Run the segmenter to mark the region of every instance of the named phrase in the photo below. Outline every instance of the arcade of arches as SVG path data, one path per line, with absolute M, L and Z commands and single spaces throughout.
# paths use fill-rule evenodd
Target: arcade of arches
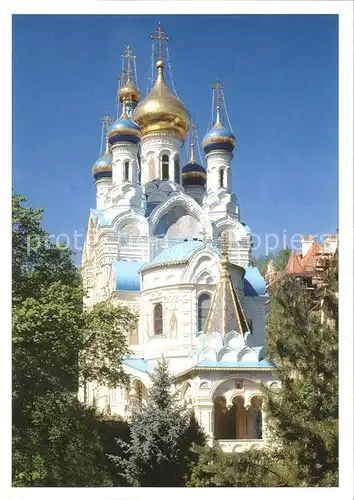
M 242 396 L 235 396 L 232 401 L 232 405 L 227 405 L 225 397 L 219 396 L 214 399 L 214 435 L 215 439 L 262 439 L 262 413 L 261 408 L 262 402 L 260 397 L 254 396 L 251 400 L 250 406 L 247 409 L 244 404 L 244 400 Z

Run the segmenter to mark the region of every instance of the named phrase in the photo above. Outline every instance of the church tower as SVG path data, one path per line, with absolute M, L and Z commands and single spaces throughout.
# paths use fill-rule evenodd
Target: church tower
M 132 119 L 132 115 L 140 97 L 140 92 L 133 79 L 132 71 L 131 60 L 136 61 L 131 49 L 129 45 L 122 56 L 123 62 L 126 66 L 120 79 L 121 85 L 118 91 L 118 99 L 121 104 L 121 114 L 114 123 L 110 125 L 107 131 L 108 142 L 112 155 L 112 190 L 111 197 L 115 202 L 121 212 L 131 208 L 143 211 L 142 194 L 140 184 L 139 145 L 141 133 L 139 125 Z
M 104 205 L 104 202 L 108 192 L 112 186 L 112 155 L 109 147 L 107 135 L 107 129 L 113 118 L 106 112 L 102 119 L 102 138 L 105 142 L 105 150 L 95 163 L 92 169 L 92 173 L 95 181 L 96 191 L 96 209 L 102 209 Z M 101 145 L 101 154 L 102 152 L 102 143 Z
M 197 128 L 196 124 L 192 122 L 190 137 L 190 158 L 186 165 L 183 166 L 182 171 L 182 183 L 185 193 L 195 200 L 200 205 L 202 204 L 202 200 L 205 193 L 207 178 L 206 169 L 202 165 L 198 163 L 195 157 L 195 146 L 198 140 L 196 132 Z
M 157 77 L 154 86 L 145 99 L 138 104 L 133 113 L 133 119 L 141 128 L 141 155 L 143 159 L 141 183 L 145 184 L 157 179 L 177 184 L 181 184 L 180 154 L 184 138 L 188 131 L 190 123 L 189 113 L 182 102 L 171 92 L 166 83 L 164 74 L 165 64 L 163 53 L 163 42 L 169 41 L 170 37 L 165 34 L 160 23 L 154 35 L 149 35 L 152 40 L 157 42 L 158 54 L 158 59 L 156 63 Z
M 223 87 L 218 80 L 213 87 L 213 105 L 215 105 L 215 110 L 213 108 L 213 116 L 215 111 L 216 117 L 215 122 L 204 137 L 202 145 L 207 163 L 207 194 L 204 201 L 205 207 L 208 211 L 226 213 L 231 216 L 238 218 L 238 208 L 236 204 L 236 198 L 232 191 L 232 175 L 231 162 L 233 158 L 233 153 L 236 143 L 235 137 L 231 130 L 225 125 L 225 121 L 222 116 L 222 104 L 224 113 L 226 114 L 225 100 L 223 94 Z M 216 210 L 210 210 L 211 201 L 215 199 L 217 197 L 220 203 Z

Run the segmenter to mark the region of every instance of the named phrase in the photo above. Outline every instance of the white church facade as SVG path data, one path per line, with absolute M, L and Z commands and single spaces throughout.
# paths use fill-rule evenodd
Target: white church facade
M 129 46 L 123 56 L 124 70 L 118 94 L 119 112 L 115 120 L 105 119 L 106 150 L 93 167 L 96 190 L 96 207 L 90 210 L 82 261 L 82 275 L 87 296 L 84 305 L 88 308 L 101 301 L 126 305 L 138 314 L 137 328 L 128 339 L 133 355 L 124 361 L 125 371 L 131 375 L 131 387 L 110 389 L 90 382 L 86 388 L 87 403 L 94 401 L 102 411 L 127 417 L 132 400 L 145 400 L 150 381 L 149 374 L 162 356 L 169 361 L 170 370 L 175 375 L 182 399 L 193 408 L 211 443 L 227 451 L 238 451 L 262 446 L 266 439 L 266 416 L 262 407 L 261 383 L 277 385 L 275 367 L 264 358 L 266 299 L 265 282 L 257 268 L 250 266 L 251 235 L 248 227 L 242 223 L 236 197 L 232 190 L 232 160 L 236 141 L 229 124 L 221 84 L 217 83 L 213 90 L 214 120 L 202 143 L 204 158 L 197 161 L 198 140 L 188 110 L 166 83 L 165 43 L 168 39 L 160 25 L 152 37 L 157 46 L 156 77 L 152 90 L 142 100 L 134 73 L 135 61 Z M 181 161 L 188 142 L 189 161 Z

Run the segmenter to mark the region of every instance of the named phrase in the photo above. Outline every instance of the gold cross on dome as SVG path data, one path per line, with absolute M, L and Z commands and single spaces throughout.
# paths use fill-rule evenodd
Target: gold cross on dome
M 111 122 L 112 124 L 113 119 L 111 115 L 107 112 L 106 112 L 102 118 L 102 122 L 105 130 L 107 130 L 108 127 Z
M 163 41 L 167 41 L 171 40 L 171 36 L 165 35 L 165 33 L 162 28 L 160 22 L 159 22 L 158 26 L 155 32 L 157 34 L 152 34 L 148 37 L 153 40 L 157 40 L 158 48 L 158 60 L 162 60 L 163 59 L 162 52 L 162 47 Z
M 125 69 L 123 69 L 121 73 L 118 76 L 118 83 L 119 87 L 122 87 L 126 83 L 128 78 L 127 77 L 127 73 Z
M 212 87 L 215 92 L 215 103 L 217 107 L 220 106 L 221 98 L 221 93 L 224 87 L 223 86 L 220 82 L 219 78 L 217 78 L 216 82 Z
M 133 54 L 130 46 L 128 45 L 124 54 L 121 55 L 122 59 L 126 59 L 127 61 L 127 67 L 126 72 L 127 78 L 128 80 L 131 74 L 131 68 L 130 61 L 135 59 L 137 57 L 133 55 Z

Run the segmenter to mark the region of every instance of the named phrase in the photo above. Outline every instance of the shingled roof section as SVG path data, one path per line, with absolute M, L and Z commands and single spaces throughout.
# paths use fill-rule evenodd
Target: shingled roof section
M 229 263 L 227 253 L 223 253 L 223 257 L 220 262 L 221 264 L 221 271 L 219 283 L 218 282 L 209 313 L 205 324 L 204 333 L 209 334 L 217 331 L 221 334 L 224 335 L 233 330 L 243 335 L 250 330 L 244 311 L 229 272 Z

